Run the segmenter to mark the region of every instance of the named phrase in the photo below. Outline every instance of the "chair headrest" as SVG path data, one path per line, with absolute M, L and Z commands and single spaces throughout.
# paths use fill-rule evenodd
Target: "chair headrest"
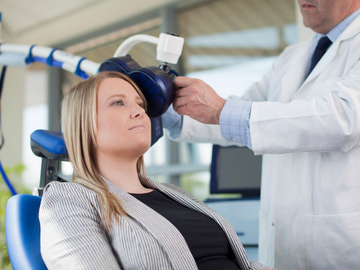
M 44 130 L 35 130 L 31 135 L 31 149 L 35 155 L 53 160 L 68 161 L 68 154 L 63 137 L 63 135 L 61 132 L 57 132 Z

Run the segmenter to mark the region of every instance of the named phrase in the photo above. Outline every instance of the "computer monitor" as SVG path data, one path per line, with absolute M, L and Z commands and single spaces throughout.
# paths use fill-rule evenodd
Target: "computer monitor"
M 255 156 L 252 150 L 245 147 L 222 147 L 218 145 L 214 145 L 213 150 L 211 167 L 210 194 L 227 193 L 240 193 L 245 197 L 259 197 L 260 195 L 261 176 L 262 156 Z

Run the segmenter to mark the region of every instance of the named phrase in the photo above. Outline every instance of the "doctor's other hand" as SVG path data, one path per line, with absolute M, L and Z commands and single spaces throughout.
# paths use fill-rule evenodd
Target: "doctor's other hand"
M 177 88 L 175 95 L 175 99 L 173 103 L 173 106 L 176 112 L 181 115 L 186 115 L 200 122 L 207 124 L 219 124 L 221 111 L 226 101 L 226 100 L 222 98 L 208 85 L 202 81 L 198 79 L 184 77 L 178 76 L 174 82 Z

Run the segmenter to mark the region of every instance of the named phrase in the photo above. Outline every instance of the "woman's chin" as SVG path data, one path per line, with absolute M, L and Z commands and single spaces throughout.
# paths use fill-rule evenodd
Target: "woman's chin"
M 137 143 L 137 150 L 143 154 L 144 154 L 150 149 L 151 143 L 151 139 L 147 139 L 145 138 L 141 140 L 138 140 Z

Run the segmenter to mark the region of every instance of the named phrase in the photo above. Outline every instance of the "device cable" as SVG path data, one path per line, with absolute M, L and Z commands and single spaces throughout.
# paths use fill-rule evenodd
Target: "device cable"
M 6 66 L 3 66 L 0 79 L 0 133 L 1 137 L 0 146 L 0 151 L 4 144 L 4 137 L 2 127 L 1 115 L 1 111 L 2 103 L 1 105 L 4 80 L 6 72 Z M 16 195 L 17 193 L 16 191 L 10 182 L 2 165 L 1 160 L 0 163 L 0 172 L 3 178 L 5 183 L 9 189 L 12 194 L 12 195 Z

